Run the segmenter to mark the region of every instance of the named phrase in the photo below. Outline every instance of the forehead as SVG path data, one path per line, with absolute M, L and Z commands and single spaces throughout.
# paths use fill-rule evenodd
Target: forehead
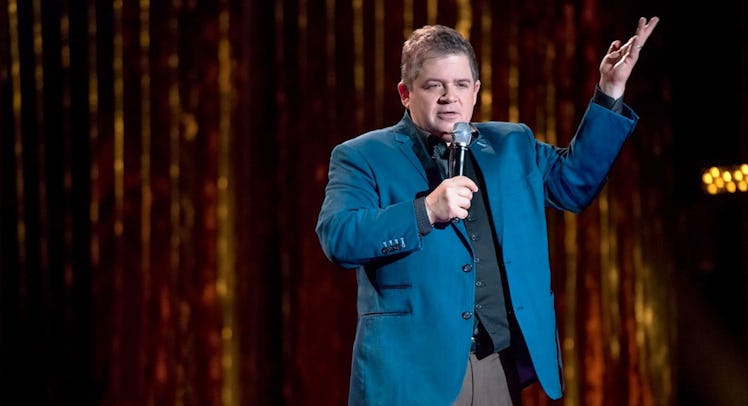
M 462 80 L 468 80 L 472 81 L 472 72 L 469 58 L 463 54 L 449 54 L 445 55 L 432 55 L 425 57 L 416 79 L 419 80 L 439 79 Z

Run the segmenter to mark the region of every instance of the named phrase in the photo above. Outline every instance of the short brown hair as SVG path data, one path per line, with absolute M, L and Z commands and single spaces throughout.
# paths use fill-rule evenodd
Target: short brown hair
M 417 76 L 426 58 L 433 56 L 443 56 L 457 54 L 465 54 L 469 60 L 474 81 L 478 80 L 479 75 L 477 62 L 472 45 L 457 30 L 441 25 L 428 25 L 413 31 L 403 46 L 401 60 L 401 81 L 409 87 Z

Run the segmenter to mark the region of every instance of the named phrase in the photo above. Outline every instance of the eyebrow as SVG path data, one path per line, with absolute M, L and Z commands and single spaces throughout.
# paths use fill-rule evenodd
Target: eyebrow
M 473 79 L 467 78 L 462 78 L 454 80 L 454 82 L 459 83 L 471 83 Z M 426 83 L 433 82 L 437 82 L 441 83 L 445 81 L 445 80 L 434 78 L 428 78 L 423 81 Z M 446 82 L 450 82 L 448 81 L 446 81 Z

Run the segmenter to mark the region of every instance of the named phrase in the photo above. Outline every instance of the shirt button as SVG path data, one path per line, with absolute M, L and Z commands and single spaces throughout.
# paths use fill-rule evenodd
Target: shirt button
M 473 234 L 470 237 L 470 238 L 472 241 L 476 241 L 480 238 L 477 235 Z
M 475 286 L 480 287 L 484 285 L 485 284 L 481 281 L 476 281 L 475 284 Z
M 478 304 L 475 306 L 476 311 L 477 310 L 478 310 L 482 309 L 482 305 Z
M 472 317 L 472 313 L 467 311 L 465 312 L 463 312 L 461 316 L 462 316 L 463 319 L 467 320 L 471 318 Z
M 462 271 L 467 273 L 472 271 L 472 265 L 470 264 L 466 264 L 462 266 Z

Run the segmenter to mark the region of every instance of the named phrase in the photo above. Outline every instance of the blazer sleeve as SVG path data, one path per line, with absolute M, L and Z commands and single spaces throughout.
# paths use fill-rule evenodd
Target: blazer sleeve
M 413 203 L 414 198 L 383 199 L 384 190 L 389 188 L 388 184 L 402 182 L 397 176 L 397 171 L 390 173 L 393 169 L 381 169 L 388 166 L 380 161 L 387 160 L 387 152 L 365 148 L 355 140 L 336 146 L 332 151 L 325 195 L 316 226 L 316 231 L 324 253 L 333 262 L 345 268 L 352 268 L 389 257 L 399 257 L 420 248 L 421 244 Z
M 567 147 L 561 148 L 540 142 L 536 142 L 536 163 L 543 177 L 546 205 L 578 213 L 590 204 L 605 184 L 609 172 L 625 142 L 632 133 L 639 117 L 625 104 L 621 115 L 594 103 L 590 103 L 579 125 L 575 135 Z

